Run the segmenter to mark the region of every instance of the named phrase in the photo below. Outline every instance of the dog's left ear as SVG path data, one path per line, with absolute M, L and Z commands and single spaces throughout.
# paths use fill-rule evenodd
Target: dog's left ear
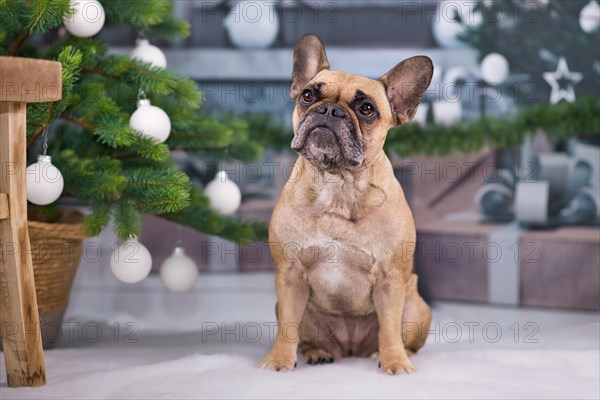
M 433 75 L 433 65 L 431 59 L 425 56 L 417 56 L 405 60 L 396 66 L 379 80 L 384 84 L 392 110 L 396 117 L 398 125 L 406 124 L 411 121 L 414 116 L 421 101 L 422 97 L 429 86 Z

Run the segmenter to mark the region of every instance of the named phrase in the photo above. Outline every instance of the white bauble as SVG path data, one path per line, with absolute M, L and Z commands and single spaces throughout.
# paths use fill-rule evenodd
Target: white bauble
M 434 123 L 445 126 L 449 126 L 460 121 L 462 116 L 462 106 L 461 101 L 458 100 L 454 101 L 442 101 L 433 103 L 433 109 Z
M 72 35 L 84 38 L 90 37 L 95 35 L 103 28 L 105 21 L 105 13 L 101 4 L 96 0 L 72 0 L 70 3 L 70 7 L 74 12 L 66 16 L 63 21 L 65 27 Z
M 47 205 L 57 200 L 62 193 L 64 186 L 64 180 L 60 170 L 51 163 L 51 157 L 46 155 L 40 155 L 37 162 L 27 167 L 26 172 L 26 176 L 27 198 L 31 203 L 39 205 Z
M 583 31 L 587 33 L 591 33 L 595 31 L 600 25 L 600 6 L 596 0 L 592 0 L 580 11 L 579 23 Z
M 220 171 L 211 182 L 209 182 L 204 191 L 206 196 L 210 199 L 212 208 L 217 211 L 223 214 L 230 214 L 235 212 L 239 207 L 241 203 L 241 192 L 237 184 L 229 180 L 227 173 L 224 171 Z
M 146 278 L 150 272 L 152 265 L 152 258 L 150 253 L 146 247 L 133 238 L 125 241 L 116 248 L 111 257 L 110 264 L 111 270 L 117 279 L 126 283 L 136 283 Z
M 480 69 L 483 79 L 487 82 L 493 84 L 501 84 L 508 78 L 509 74 L 509 64 L 506 58 L 502 55 L 498 53 L 490 53 L 482 60 Z
M 165 260 L 160 269 L 160 277 L 162 282 L 169 291 L 176 292 L 185 292 L 190 290 L 194 287 L 198 277 L 198 269 L 196 263 L 189 257 L 185 253 L 184 249 L 181 247 L 176 247 L 172 255 Z
M 136 42 L 136 46 L 130 54 L 130 58 L 139 60 L 146 63 L 150 63 L 152 67 L 166 68 L 167 64 L 166 56 L 165 55 L 160 48 L 149 43 L 148 39 L 138 39 Z
M 145 136 L 156 139 L 160 143 L 166 142 L 170 134 L 171 126 L 170 118 L 161 108 L 151 105 L 150 101 L 146 99 L 138 100 L 137 109 L 131 116 L 129 122 L 130 127 L 140 132 Z
M 269 47 L 276 39 L 279 29 L 280 21 L 273 4 L 269 2 L 243 1 L 237 1 L 233 3 L 233 8 L 224 21 L 224 25 L 228 33 L 231 40 L 237 47 L 247 49 L 259 49 Z
M 458 39 L 458 35 L 464 33 L 467 27 L 475 28 L 482 23 L 483 17 L 480 12 L 473 12 L 474 2 L 459 2 L 451 0 L 446 0 L 438 3 L 438 5 L 433 26 L 433 33 L 436 40 L 439 45 L 445 48 L 466 48 L 469 46 Z M 455 13 L 459 16 L 462 22 L 458 22 L 454 20 Z

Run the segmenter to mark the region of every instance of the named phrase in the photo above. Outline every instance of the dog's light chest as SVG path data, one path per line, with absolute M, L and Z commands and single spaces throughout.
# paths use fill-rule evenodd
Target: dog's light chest
M 302 248 L 301 262 L 306 269 L 306 279 L 311 290 L 310 301 L 319 308 L 331 314 L 364 315 L 374 312 L 374 306 L 371 299 L 372 287 L 375 281 L 374 272 L 375 260 L 373 256 L 362 250 L 350 245 L 331 240 L 332 241 L 322 241 Z

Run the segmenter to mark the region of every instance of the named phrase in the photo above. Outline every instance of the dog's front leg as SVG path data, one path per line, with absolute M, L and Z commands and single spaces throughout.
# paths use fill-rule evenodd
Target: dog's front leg
M 303 266 L 299 263 L 286 263 L 277 263 L 276 278 L 276 283 L 278 302 L 277 308 L 278 328 L 277 335 L 271 349 L 259 365 L 263 368 L 278 371 L 290 371 L 296 366 L 298 344 L 300 340 L 300 324 L 307 305 L 309 294 L 309 289 L 303 277 Z
M 405 299 L 407 291 L 407 285 L 400 269 L 392 271 L 382 271 L 385 277 L 381 276 L 377 279 L 373 293 L 373 299 L 380 328 L 378 335 L 379 361 L 381 370 L 385 373 L 392 374 L 408 373 L 415 370 L 406 352 L 402 338 L 402 321 Z

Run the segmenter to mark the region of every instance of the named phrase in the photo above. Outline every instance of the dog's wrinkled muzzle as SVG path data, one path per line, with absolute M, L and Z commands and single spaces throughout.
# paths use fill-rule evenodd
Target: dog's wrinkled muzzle
M 311 161 L 318 167 L 326 169 L 354 168 L 360 165 L 364 159 L 363 147 L 360 141 L 357 130 L 353 125 L 345 110 L 336 104 L 326 104 L 315 107 L 301 121 L 297 132 L 292 142 L 292 149 Z

